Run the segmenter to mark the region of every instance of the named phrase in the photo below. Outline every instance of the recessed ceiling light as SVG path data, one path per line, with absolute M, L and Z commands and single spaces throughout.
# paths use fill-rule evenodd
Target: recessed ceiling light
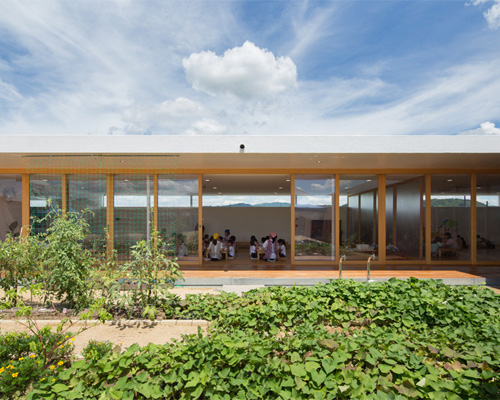
M 283 189 L 284 188 L 280 186 L 279 189 Z
M 220 192 L 217 194 L 221 195 L 223 193 Z
M 453 181 L 453 179 L 449 179 L 446 181 L 451 182 Z
M 291 180 L 290 179 L 286 179 L 286 182 L 290 182 Z
M 373 180 L 369 179 L 368 178 L 367 182 L 371 182 Z
M 210 182 L 210 179 L 205 179 L 206 182 Z
M 43 180 L 44 182 L 48 182 L 48 180 L 46 179 Z
M 215 186 L 212 188 L 215 190 L 218 188 Z
M 279 193 L 275 192 L 273 193 L 276 195 Z

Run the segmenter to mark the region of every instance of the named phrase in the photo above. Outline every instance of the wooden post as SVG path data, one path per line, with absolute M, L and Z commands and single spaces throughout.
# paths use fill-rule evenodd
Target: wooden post
M 477 242 L 476 238 L 477 232 L 477 175 L 472 173 L 471 178 L 471 202 L 470 200 L 471 216 L 470 244 L 471 254 L 471 260 L 472 264 L 477 264 Z
M 431 245 L 431 240 L 432 230 L 431 223 L 432 219 L 431 197 L 431 175 L 426 173 L 425 178 L 425 191 L 426 195 L 425 206 L 425 258 L 426 264 L 432 264 Z
M 340 259 L 340 207 L 339 203 L 340 203 L 339 197 L 340 195 L 339 191 L 340 189 L 339 174 L 335 174 L 335 182 L 334 205 L 334 216 L 333 214 L 334 220 L 334 244 L 335 248 L 334 257 L 335 261 Z
M 112 257 L 114 246 L 114 175 L 108 173 L 107 178 L 107 187 L 106 191 L 107 195 L 107 205 L 106 203 L 107 209 L 106 208 L 108 236 L 107 241 L 108 258 Z
M 386 261 L 386 176 L 381 174 L 382 175 L 378 175 L 378 250 L 378 261 L 383 265 Z
M 295 174 L 292 174 L 291 177 L 290 187 L 291 199 L 291 208 L 290 212 L 291 224 L 291 236 L 290 245 L 291 259 L 291 263 L 294 264 L 295 262 L 295 227 L 296 223 L 295 218 Z
M 21 237 L 27 237 L 28 235 L 30 223 L 30 176 L 27 174 L 22 174 L 22 218 Z

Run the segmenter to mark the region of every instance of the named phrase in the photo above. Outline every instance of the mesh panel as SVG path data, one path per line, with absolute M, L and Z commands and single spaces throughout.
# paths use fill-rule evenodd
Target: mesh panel
M 59 156 L 25 156 L 26 167 L 30 178 L 30 216 L 42 218 L 52 210 L 81 213 L 89 223 L 90 231 L 86 241 L 86 246 L 95 252 L 104 253 L 113 246 L 120 260 L 127 260 L 130 255 L 130 247 L 140 240 L 149 240 L 157 220 L 161 222 L 157 228 L 163 235 L 168 247 L 172 249 L 172 255 L 177 255 L 180 244 L 177 240 L 176 219 L 184 219 L 183 212 L 175 207 L 163 207 L 160 213 L 161 219 L 155 215 L 155 193 L 160 190 L 155 188 L 155 180 L 163 183 L 165 179 L 172 184 L 162 185 L 161 192 L 163 197 L 175 198 L 176 182 L 176 156 L 121 156 L 89 155 Z M 32 225 L 32 232 L 37 233 L 46 231 L 49 221 Z M 197 200 L 196 211 L 190 220 L 194 226 L 197 221 Z M 195 247 L 191 246 L 192 255 L 197 257 L 197 239 Z M 160 174 L 163 178 L 157 179 L 156 174 Z M 112 194 L 112 198 L 107 197 Z

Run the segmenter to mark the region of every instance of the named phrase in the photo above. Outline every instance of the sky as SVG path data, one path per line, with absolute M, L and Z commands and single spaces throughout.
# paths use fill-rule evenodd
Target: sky
M 198 0 L 187 1 L 79 0 L 10 1 L 0 0 L 0 135 L 7 135 L 311 135 L 500 135 L 500 0 L 299 1 L 289 0 L 248 1 Z

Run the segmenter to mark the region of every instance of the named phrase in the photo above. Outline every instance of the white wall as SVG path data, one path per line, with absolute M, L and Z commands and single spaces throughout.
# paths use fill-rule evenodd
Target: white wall
M 271 232 L 275 232 L 279 238 L 284 238 L 289 244 L 290 240 L 290 221 L 291 213 L 290 208 L 286 207 L 203 207 L 203 224 L 205 227 L 205 233 L 211 235 L 215 233 L 223 235 L 225 229 L 230 229 L 232 235 L 236 236 L 237 242 L 249 242 L 251 236 L 255 235 L 259 241 L 263 236 L 267 236 Z

